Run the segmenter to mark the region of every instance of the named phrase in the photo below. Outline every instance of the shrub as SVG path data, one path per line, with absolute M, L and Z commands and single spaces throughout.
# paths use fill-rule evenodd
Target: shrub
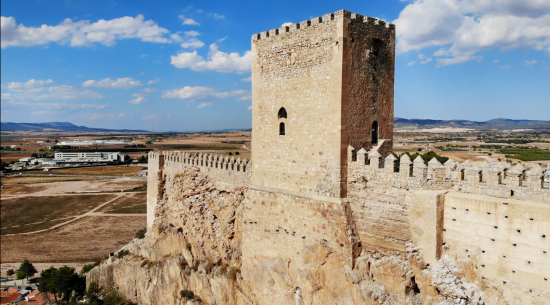
M 235 280 L 237 275 L 237 273 L 241 272 L 239 267 L 231 267 L 229 271 L 228 276 L 230 279 Z
M 195 298 L 195 296 L 193 292 L 189 290 L 182 290 L 180 293 L 181 298 L 190 299 L 190 300 Z
M 223 265 L 225 266 L 220 267 L 219 272 L 220 275 L 225 275 L 227 272 L 227 266 Z
M 205 269 L 206 274 L 209 274 L 211 272 L 215 265 L 213 262 L 209 261 L 206 266 Z
M 122 250 L 117 253 L 117 257 L 120 258 L 122 258 L 127 255 L 130 254 L 130 251 L 126 249 L 124 250 Z
M 94 263 L 89 264 L 85 264 L 82 268 L 80 272 L 80 275 L 82 275 L 88 272 L 92 269 L 100 264 L 100 262 L 99 261 L 95 261 Z
M 135 238 L 139 239 L 143 239 L 145 237 L 146 229 L 147 228 L 142 228 L 144 229 L 140 229 L 136 232 L 135 237 Z

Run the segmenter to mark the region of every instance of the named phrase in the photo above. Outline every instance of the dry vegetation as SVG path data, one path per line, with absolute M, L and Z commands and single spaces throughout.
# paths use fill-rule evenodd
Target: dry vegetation
M 146 192 L 140 193 L 132 193 L 120 198 L 116 200 L 110 204 L 100 209 L 101 212 L 112 214 L 111 213 L 131 214 L 138 213 L 145 214 L 147 211 L 147 201 Z
M 26 258 L 33 262 L 44 262 L 48 263 L 59 262 L 88 262 L 103 257 L 111 252 L 115 252 L 132 240 L 137 230 L 146 226 L 146 216 L 111 217 L 95 216 L 90 216 L 47 233 L 26 235 L 23 237 L 19 235 L 3 236 L 1 244 L 1 262 L 20 262 L 22 258 Z
M 114 195 L 102 195 L 81 195 L 59 196 L 35 197 L 27 197 L 8 199 L 3 199 L 0 204 L 1 210 L 1 221 L 2 225 L 1 232 L 2 235 L 7 234 L 30 232 L 50 227 L 54 225 L 52 221 L 64 218 L 80 215 L 85 213 L 105 202 L 114 198 Z M 46 224 L 41 222 L 48 222 Z
M 38 174 L 47 175 L 51 174 L 60 175 L 76 175 L 115 176 L 135 176 L 141 171 L 141 167 L 129 166 L 100 166 L 96 167 L 89 167 L 73 168 L 69 168 L 57 169 L 50 172 L 33 172 L 33 174 Z

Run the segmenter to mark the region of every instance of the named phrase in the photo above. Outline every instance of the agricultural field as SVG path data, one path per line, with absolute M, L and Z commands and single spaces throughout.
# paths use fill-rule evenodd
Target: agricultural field
M 83 214 L 116 197 L 115 195 L 109 194 L 93 194 L 89 195 L 69 195 L 26 197 L 21 197 L 9 199 L 2 199 L 0 205 L 1 222 L 0 235 L 9 234 L 24 233 L 44 229 L 49 227 L 50 222 L 60 220 L 66 220 L 70 217 L 74 217 Z
M 90 261 L 117 250 L 132 239 L 138 229 L 146 227 L 146 178 L 124 177 L 108 179 L 97 177 L 14 176 L 16 177 L 2 177 L 2 199 L 0 203 L 1 229 L 0 227 L 2 262 L 19 262 L 23 256 L 34 262 L 53 263 L 74 263 Z M 73 193 L 87 190 L 100 191 L 105 193 L 77 194 Z M 134 170 L 141 167 L 130 167 Z

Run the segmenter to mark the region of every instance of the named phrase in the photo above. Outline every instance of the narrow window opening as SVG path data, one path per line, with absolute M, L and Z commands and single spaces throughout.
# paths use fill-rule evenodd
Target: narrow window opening
M 376 121 L 374 121 L 372 125 L 372 144 L 377 144 L 378 142 L 378 130 L 379 132 L 378 122 Z
M 279 119 L 283 118 L 287 118 L 287 113 L 285 108 L 283 107 L 281 107 L 278 113 L 278 117 Z
M 357 154 L 356 150 L 352 150 L 352 161 L 355 162 L 357 161 Z
M 279 125 L 279 135 L 285 135 L 285 125 L 282 121 Z

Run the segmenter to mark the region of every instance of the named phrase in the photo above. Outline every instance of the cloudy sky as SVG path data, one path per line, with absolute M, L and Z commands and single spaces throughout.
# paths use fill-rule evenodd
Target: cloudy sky
M 250 40 L 252 34 L 279 27 L 284 23 L 301 21 L 343 9 L 395 23 L 398 37 L 396 63 L 395 96 L 395 116 L 407 118 L 457 119 L 484 120 L 502 117 L 516 119 L 550 119 L 550 0 L 456 0 L 286 1 L 204 1 L 2 0 L 1 5 L 1 122 L 35 122 L 66 121 L 92 127 L 150 129 L 153 122 L 157 131 L 207 130 L 231 128 L 249 128 L 251 124 Z

